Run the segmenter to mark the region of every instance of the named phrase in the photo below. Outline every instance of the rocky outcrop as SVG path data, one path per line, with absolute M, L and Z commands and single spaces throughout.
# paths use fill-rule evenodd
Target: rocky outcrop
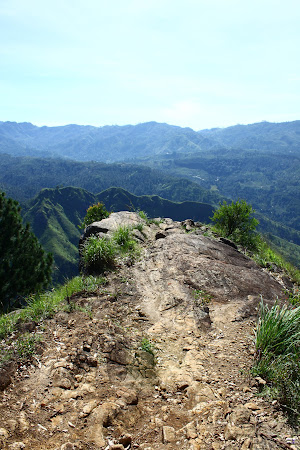
M 69 313 L 61 312 L 43 326 L 37 324 L 36 332 L 43 336 L 44 352 L 29 366 L 24 366 L 15 377 L 13 384 L 4 391 L 0 403 L 1 424 L 0 437 L 3 448 L 59 449 L 185 449 L 189 450 L 214 449 L 296 449 L 299 442 L 275 404 L 270 404 L 256 396 L 258 384 L 264 381 L 249 378 L 249 371 L 254 355 L 253 336 L 258 304 L 261 296 L 271 302 L 282 295 L 283 287 L 280 276 L 277 280 L 232 246 L 206 236 L 208 230 L 200 224 L 174 222 L 170 220 L 149 224 L 133 213 L 115 213 L 85 231 L 108 234 L 119 225 L 142 223 L 141 255 L 132 267 L 120 264 L 118 270 L 106 274 L 107 283 L 89 298 L 75 298 L 76 303 Z

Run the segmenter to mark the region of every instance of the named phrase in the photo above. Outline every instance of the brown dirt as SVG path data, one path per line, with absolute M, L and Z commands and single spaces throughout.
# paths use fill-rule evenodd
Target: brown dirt
M 106 275 L 109 283 L 92 296 L 85 298 L 81 296 L 72 298 L 73 304 L 84 309 L 58 313 L 53 319 L 38 324 L 34 331 L 42 337 L 41 354 L 35 356 L 31 363 L 18 368 L 12 382 L 0 396 L 0 441 L 3 449 L 21 448 L 30 449 L 120 449 L 125 448 L 148 449 L 265 449 L 300 448 L 296 432 L 289 428 L 277 404 L 271 404 L 257 396 L 260 380 L 254 380 L 249 375 L 254 353 L 253 336 L 260 293 L 269 301 L 282 294 L 282 285 L 267 273 L 258 268 L 253 262 L 231 247 L 203 236 L 203 228 L 196 229 L 196 233 L 186 233 L 179 223 L 166 220 L 159 225 L 144 226 L 145 237 L 139 235 L 143 247 L 141 259 L 131 267 L 122 264 L 117 271 Z

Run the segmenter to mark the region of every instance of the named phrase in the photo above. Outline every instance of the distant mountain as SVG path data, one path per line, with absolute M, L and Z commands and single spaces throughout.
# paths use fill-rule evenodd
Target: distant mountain
M 183 177 L 195 182 L 207 190 L 214 191 L 228 198 L 236 199 L 241 198 L 252 204 L 255 209 L 271 219 L 300 231 L 300 152 L 295 150 L 281 150 L 276 153 L 272 153 L 262 150 L 225 149 L 205 151 L 197 154 L 193 153 L 188 153 L 184 155 L 165 155 L 161 157 L 142 159 L 140 163 L 160 170 L 169 175 Z
M 296 121 L 279 123 L 262 122 L 246 125 L 237 125 L 225 128 L 216 128 L 209 130 L 200 130 L 199 133 L 202 137 L 206 137 L 209 142 L 214 141 L 216 145 L 226 148 L 247 149 L 254 149 L 270 151 L 272 152 L 280 150 L 296 151 L 300 154 L 300 120 Z
M 72 125 L 60 127 L 37 127 L 29 123 L 0 122 L 0 151 L 11 154 L 0 154 L 0 188 L 10 196 L 24 202 L 36 195 L 42 188 L 66 185 L 81 187 L 95 194 L 113 186 L 121 187 L 137 196 L 146 194 L 159 196 L 172 201 L 195 201 L 216 205 L 225 198 L 230 199 L 245 198 L 263 218 L 262 231 L 274 233 L 278 237 L 290 240 L 292 244 L 298 244 L 300 228 L 300 121 L 281 123 L 264 122 L 248 125 L 238 125 L 222 129 L 201 130 L 197 132 L 190 129 L 152 122 L 136 125 L 99 127 Z M 123 163 L 107 164 L 95 161 L 131 160 L 134 164 Z M 38 155 L 44 158 L 33 158 L 25 155 Z M 71 158 L 87 162 L 72 161 L 65 158 Z M 49 158 L 59 155 L 61 159 Z M 9 155 L 24 155 L 14 157 Z
M 209 144 L 209 139 L 189 128 L 183 128 L 155 122 L 143 123 L 138 125 L 94 127 L 88 126 L 71 125 L 56 127 L 38 127 L 28 123 L 0 122 L 0 152 L 6 153 L 16 156 L 35 156 L 62 157 L 80 161 L 93 161 L 111 162 L 127 160 L 151 155 L 166 154 L 173 152 L 198 151 L 205 145 Z M 209 145 L 213 146 L 213 142 Z
M 78 271 L 78 242 L 81 233 L 78 226 L 82 221 L 89 206 L 98 202 L 103 202 L 109 211 L 131 210 L 143 210 L 151 217 L 169 217 L 175 220 L 182 220 L 189 218 L 206 223 L 210 222 L 209 218 L 213 213 L 213 207 L 207 204 L 192 202 L 175 203 L 156 196 L 136 196 L 120 188 L 111 188 L 95 195 L 79 188 L 68 187 L 54 189 L 44 189 L 33 199 L 27 205 L 23 211 L 24 221 L 29 222 L 35 234 L 39 239 L 45 250 L 53 253 L 56 267 L 53 279 L 57 282 L 62 282 L 64 278 L 76 275 Z
M 54 188 L 58 186 L 74 186 L 83 188 L 93 193 L 97 193 L 110 187 L 115 186 L 121 187 L 137 195 L 157 195 L 173 201 L 195 201 L 212 204 L 218 204 L 222 197 L 216 192 L 210 192 L 193 182 L 186 179 L 171 176 L 150 168 L 137 165 L 120 163 L 110 164 L 91 162 L 78 162 L 60 159 L 48 159 L 25 157 L 14 157 L 0 153 L 0 189 L 4 190 L 8 195 L 22 202 L 30 199 L 36 195 L 44 188 Z
M 0 122 L 0 152 L 18 156 L 62 157 L 80 161 L 93 161 L 112 162 L 176 153 L 181 155 L 192 152 L 198 153 L 204 150 L 237 148 L 242 149 L 258 149 L 272 152 L 280 150 L 291 150 L 300 151 L 300 121 L 281 123 L 272 123 L 264 122 L 248 125 L 238 125 L 222 129 L 201 130 L 197 132 L 189 128 L 183 128 L 162 123 L 153 122 L 143 123 L 136 125 L 95 127 L 91 126 L 70 125 L 55 127 L 38 127 L 28 123 Z

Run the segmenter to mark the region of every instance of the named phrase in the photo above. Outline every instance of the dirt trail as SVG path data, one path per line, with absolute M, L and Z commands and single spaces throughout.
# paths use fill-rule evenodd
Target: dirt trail
M 162 224 L 144 225 L 143 234 L 136 232 L 143 248 L 140 260 L 131 267 L 123 265 L 115 272 L 107 275 L 108 283 L 92 296 L 73 298 L 72 302 L 84 311 L 60 312 L 52 319 L 40 324 L 35 331 L 43 337 L 41 353 L 29 367 L 21 367 L 10 386 L 2 393 L 0 401 L 0 441 L 3 449 L 55 449 L 60 450 L 83 449 L 215 449 L 298 449 L 299 442 L 275 404 L 271 405 L 256 396 L 260 380 L 252 380 L 248 375 L 254 354 L 253 335 L 257 303 L 260 294 L 270 300 L 281 294 L 282 286 L 243 255 L 231 247 L 204 236 L 205 226 L 188 233 L 181 225 L 166 219 Z M 115 215 L 112 220 L 129 220 L 127 216 Z M 130 215 L 130 221 L 141 221 L 134 215 Z M 193 229 L 187 221 L 186 229 Z

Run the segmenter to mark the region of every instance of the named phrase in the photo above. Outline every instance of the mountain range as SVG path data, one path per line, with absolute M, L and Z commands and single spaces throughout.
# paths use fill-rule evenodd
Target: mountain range
M 98 127 L 73 125 L 54 127 L 38 127 L 29 123 L 0 122 L 0 189 L 23 204 L 25 218 L 32 223 L 36 232 L 44 243 L 53 241 L 56 253 L 61 256 L 59 265 L 69 271 L 65 264 L 65 256 L 78 238 L 77 222 L 81 220 L 88 206 L 99 199 L 98 194 L 112 187 L 120 187 L 129 192 L 118 191 L 113 204 L 120 209 L 129 196 L 155 195 L 173 202 L 192 202 L 205 203 L 215 207 L 223 200 L 242 198 L 252 204 L 260 221 L 260 230 L 268 234 L 271 241 L 294 263 L 299 265 L 300 225 L 300 121 L 282 123 L 261 123 L 198 131 L 154 122 L 135 125 Z M 82 188 L 89 192 L 72 194 L 76 200 L 67 200 L 76 206 L 69 225 L 64 218 L 66 204 L 61 195 L 68 195 L 62 186 L 70 186 Z M 49 211 L 49 227 L 39 229 L 35 224 L 44 224 L 46 213 L 34 218 L 33 205 L 38 205 L 36 211 Z M 52 188 L 56 193 L 55 202 L 49 189 L 38 195 L 43 188 Z M 63 229 L 58 240 L 52 239 L 59 227 Z M 138 207 L 145 210 L 145 197 Z M 190 217 L 195 204 L 190 204 L 188 209 Z M 105 200 L 111 206 L 111 194 Z M 76 260 L 71 260 L 72 268 Z
M 174 152 L 183 154 L 221 148 L 254 149 L 263 150 L 272 152 L 282 150 L 299 152 L 300 130 L 300 121 L 280 123 L 263 122 L 249 125 L 237 125 L 223 129 L 217 128 L 206 130 L 195 131 L 190 128 L 183 128 L 162 123 L 152 122 L 123 126 L 105 126 L 101 127 L 72 125 L 53 127 L 38 127 L 30 123 L 0 122 L 0 151 L 17 156 L 24 156 L 63 157 L 81 161 L 87 161 L 91 160 L 107 162 L 121 161 L 149 156 L 169 154 Z

